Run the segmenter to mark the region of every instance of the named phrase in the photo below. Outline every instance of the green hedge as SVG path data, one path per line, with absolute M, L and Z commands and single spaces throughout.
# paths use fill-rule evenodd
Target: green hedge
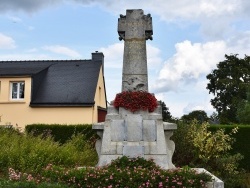
M 237 127 L 239 128 L 237 133 L 233 135 L 236 140 L 237 141 L 233 144 L 233 148 L 232 152 L 235 153 L 239 153 L 243 155 L 244 157 L 245 158 L 241 161 L 240 162 L 240 167 L 243 168 L 249 172 L 250 172 L 250 125 L 211 125 L 209 129 L 209 130 L 214 131 L 217 129 L 221 128 L 225 129 L 225 132 L 228 133 L 234 128 Z
M 70 140 L 73 135 L 82 134 L 84 134 L 87 140 L 92 141 L 94 142 L 98 137 L 95 130 L 92 130 L 92 125 L 88 124 L 69 125 L 55 124 L 29 124 L 31 125 L 26 125 L 25 130 L 25 132 L 30 133 L 32 133 L 34 136 L 41 135 L 45 136 L 50 135 L 53 137 L 54 141 L 58 142 L 62 144 L 66 143 L 69 139 Z

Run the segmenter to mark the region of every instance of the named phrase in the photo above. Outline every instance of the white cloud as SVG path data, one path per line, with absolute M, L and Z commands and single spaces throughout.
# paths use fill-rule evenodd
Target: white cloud
M 201 110 L 205 111 L 208 115 L 208 116 L 212 114 L 215 110 L 212 106 L 211 107 L 210 101 L 204 101 L 202 102 L 194 102 L 188 103 L 188 105 L 183 108 L 183 114 L 187 114 L 195 110 Z
M 163 61 L 160 57 L 161 50 L 156 47 L 155 47 L 148 43 L 147 46 L 147 59 L 148 69 L 152 69 L 156 70 L 160 68 L 159 66 L 161 65 Z
M 216 66 L 221 61 L 225 59 L 224 54 L 239 54 L 239 58 L 243 58 L 245 54 L 249 55 L 250 49 L 250 31 L 242 32 L 224 41 L 220 40 L 211 42 L 199 43 L 192 43 L 189 41 L 185 41 L 175 44 L 176 53 L 170 58 L 166 60 L 162 68 L 159 73 L 158 78 L 155 82 L 152 88 L 153 91 L 162 97 L 163 93 L 163 99 L 174 115 L 179 117 L 184 113 L 188 113 L 194 110 L 204 110 L 210 115 L 214 110 L 210 103 L 210 101 L 213 96 L 208 94 L 208 90 L 206 90 L 207 81 L 206 75 L 210 73 Z
M 180 26 L 192 23 L 197 23 L 199 24 L 204 35 L 209 38 L 216 39 L 223 36 L 226 37 L 227 34 L 233 30 L 233 23 L 242 20 L 247 23 L 250 17 L 250 0 L 204 0 L 200 1 L 194 0 L 183 0 L 179 1 L 173 0 L 154 0 L 140 1 L 128 0 L 124 1 L 102 0 L 45 0 L 41 1 L 27 0 L 9 1 L 11 0 L 0 0 L 0 9 L 2 13 L 9 10 L 13 11 L 22 10 L 28 12 L 33 12 L 48 6 L 54 6 L 55 4 L 70 3 L 78 3 L 84 6 L 98 6 L 114 14 L 125 14 L 126 9 L 141 9 L 145 10 L 145 14 L 150 13 L 158 16 L 165 21 L 180 24 Z
M 124 1 L 100 0 L 76 0 L 74 1 L 86 5 L 99 5 L 106 10 L 116 14 L 125 14 L 126 9 L 143 9 L 145 14 L 150 13 L 154 15 L 158 15 L 163 21 L 179 24 L 180 27 L 187 25 L 191 23 L 198 23 L 202 32 L 206 37 L 217 40 L 220 37 L 227 37 L 228 33 L 233 32 L 233 23 L 242 20 L 247 23 L 250 17 L 250 0 L 204 0 L 200 1 L 194 0 L 183 0 L 179 1 L 173 0 L 154 0 L 140 1 L 128 0 Z
M 245 54 L 248 55 L 250 55 L 249 53 L 250 51 L 250 29 L 249 31 L 241 32 L 228 39 L 227 43 L 228 47 L 228 53 L 240 54 L 239 55 L 239 57 L 243 58 Z
M 13 22 L 15 23 L 19 23 L 22 22 L 22 19 L 16 16 L 9 16 L 8 19 Z
M 105 67 L 114 68 L 122 68 L 123 60 L 123 52 L 124 46 L 123 42 L 119 42 L 108 46 L 109 47 L 103 47 L 99 49 L 99 51 L 104 53 L 105 57 Z
M 197 83 L 196 82 L 200 79 L 205 79 L 205 76 L 210 73 L 212 69 L 216 68 L 216 64 L 223 60 L 225 54 L 239 54 L 239 57 L 243 57 L 250 52 L 250 30 L 228 39 L 225 41 L 221 40 L 217 41 L 202 43 L 192 43 L 188 40 L 175 44 L 176 53 L 169 59 L 165 61 L 164 65 L 160 71 L 158 78 L 156 82 L 153 87 L 154 92 L 158 92 L 177 91 L 182 88 L 179 86 L 187 85 L 193 82 Z
M 16 47 L 15 42 L 12 38 L 1 33 L 0 34 L 0 49 L 12 49 Z
M 64 46 L 59 45 L 55 45 L 53 46 L 44 46 L 43 49 L 55 53 L 68 56 L 74 58 L 79 58 L 81 55 L 76 51 Z
M 224 57 L 224 53 L 226 48 L 225 42 L 221 41 L 209 42 L 204 44 L 198 43 L 191 44 L 190 40 L 175 44 L 176 52 L 173 57 L 167 60 L 164 65 L 162 69 L 160 70 L 158 79 L 155 84 L 153 88 L 154 92 L 164 92 L 173 90 L 175 91 L 179 89 L 178 87 L 180 82 L 188 83 L 199 79 L 202 75 L 207 74 L 215 67 L 216 63 Z

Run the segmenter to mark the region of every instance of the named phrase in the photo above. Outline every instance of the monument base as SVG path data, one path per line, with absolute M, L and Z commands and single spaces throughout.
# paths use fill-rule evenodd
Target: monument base
M 212 182 L 208 182 L 206 185 L 207 188 L 224 188 L 224 182 L 217 177 L 212 174 L 205 169 L 203 168 L 194 168 L 194 170 L 195 170 L 199 173 L 205 173 L 211 175 L 213 180 Z
M 172 157 L 174 152 L 175 146 L 174 142 L 169 138 L 173 135 L 173 131 L 177 128 L 177 125 L 173 123 L 162 122 L 161 106 L 159 104 L 155 111 L 151 113 L 147 111 L 140 111 L 132 113 L 132 112 L 120 107 L 119 110 L 115 108 L 112 105 L 108 107 L 108 113 L 105 122 L 94 124 L 93 127 L 97 132 L 101 139 L 96 142 L 96 149 L 99 157 L 99 161 L 97 166 L 103 166 L 108 164 L 119 157 L 126 156 L 130 158 L 142 157 L 146 159 L 153 159 L 156 164 L 165 169 L 175 168 L 172 162 Z

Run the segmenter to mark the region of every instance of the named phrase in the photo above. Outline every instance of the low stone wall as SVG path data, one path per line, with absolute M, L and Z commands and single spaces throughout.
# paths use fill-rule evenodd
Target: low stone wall
M 207 185 L 207 188 L 224 188 L 224 182 L 209 172 L 205 169 L 203 168 L 194 168 L 194 171 L 195 169 L 198 173 L 202 173 L 205 172 L 207 174 L 211 175 L 213 180 L 212 182 L 209 182 L 205 185 Z

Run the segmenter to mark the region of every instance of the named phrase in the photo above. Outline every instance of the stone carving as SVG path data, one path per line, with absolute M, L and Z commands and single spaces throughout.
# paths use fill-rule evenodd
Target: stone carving
M 119 39 L 120 41 L 125 39 L 125 32 L 121 32 L 117 33 L 119 34 Z
M 142 79 L 141 79 L 137 77 L 131 77 L 127 80 L 122 81 L 124 82 L 123 84 L 125 88 L 125 91 L 144 91 L 144 87 L 145 85 Z
M 145 32 L 145 39 L 148 40 L 148 39 L 153 40 L 152 34 L 153 36 L 153 29 L 152 31 L 151 26 L 149 30 L 146 29 Z M 148 14 L 145 16 L 145 20 L 149 20 L 147 22 L 152 24 L 151 18 L 152 20 L 151 15 L 152 14 Z
M 149 39 L 152 40 L 154 39 L 152 37 L 153 33 L 152 31 L 145 31 L 145 37 L 147 41 Z

